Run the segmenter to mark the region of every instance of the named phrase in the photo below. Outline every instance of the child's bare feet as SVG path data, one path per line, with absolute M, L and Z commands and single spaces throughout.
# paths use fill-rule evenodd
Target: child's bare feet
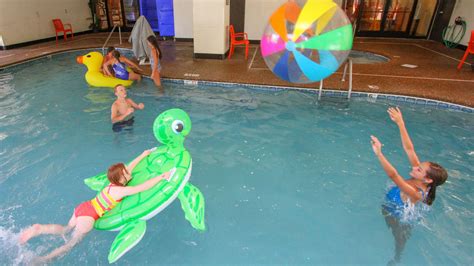
M 24 244 L 30 239 L 40 234 L 41 229 L 41 225 L 39 224 L 35 224 L 30 227 L 22 231 L 20 235 L 19 242 L 20 244 Z

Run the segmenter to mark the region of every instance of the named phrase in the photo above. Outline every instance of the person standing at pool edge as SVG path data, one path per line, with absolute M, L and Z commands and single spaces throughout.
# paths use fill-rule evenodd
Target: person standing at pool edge
M 47 255 L 42 257 L 38 257 L 31 263 L 45 263 L 56 257 L 64 255 L 67 252 L 83 239 L 86 234 L 92 230 L 96 220 L 115 207 L 124 197 L 136 194 L 154 187 L 157 183 L 164 179 L 168 181 L 174 173 L 175 169 L 150 179 L 141 184 L 134 186 L 125 186 L 132 178 L 131 174 L 136 165 L 143 159 L 149 155 L 153 150 L 145 150 L 142 154 L 137 157 L 127 166 L 122 163 L 113 164 L 108 170 L 107 177 L 111 183 L 96 195 L 95 199 L 81 203 L 75 208 L 71 218 L 66 226 L 55 224 L 36 224 L 22 231 L 20 235 L 19 242 L 24 245 L 29 239 L 44 234 L 64 235 L 73 230 L 71 238 L 62 246 L 57 248 Z
M 391 189 L 387 194 L 386 198 L 388 203 L 383 212 L 386 216 L 387 225 L 391 227 L 396 242 L 394 262 L 399 261 L 406 242 L 410 234 L 411 227 L 400 224 L 398 217 L 400 213 L 408 203 L 415 204 L 420 201 L 431 206 L 435 199 L 437 187 L 445 183 L 448 177 L 447 171 L 443 167 L 436 163 L 430 162 L 420 162 L 406 128 L 400 108 L 396 108 L 389 108 L 387 111 L 392 121 L 396 123 L 399 128 L 402 144 L 406 154 L 412 167 L 410 174 L 412 178 L 405 180 L 390 163 L 385 157 L 382 152 L 382 144 L 375 136 L 371 136 L 371 144 L 374 152 L 387 175 L 392 179 L 396 186 Z
M 137 104 L 131 99 L 127 97 L 127 92 L 124 86 L 120 84 L 114 87 L 114 92 L 117 98 L 111 107 L 111 121 L 113 124 L 113 128 L 115 132 L 122 126 L 128 125 L 132 125 L 134 120 L 133 114 L 135 109 L 144 110 L 144 104 L 142 103 Z
M 159 88 L 161 88 L 161 82 L 160 77 L 161 69 L 161 65 L 160 60 L 161 62 L 162 55 L 158 42 L 155 36 L 151 35 L 147 38 L 149 48 L 150 46 L 151 51 L 150 62 L 152 70 L 152 72 L 151 77 L 154 82 L 155 85 Z

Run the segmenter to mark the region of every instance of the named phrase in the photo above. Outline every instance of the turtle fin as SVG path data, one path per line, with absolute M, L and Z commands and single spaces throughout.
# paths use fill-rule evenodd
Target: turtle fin
M 191 223 L 192 227 L 203 232 L 206 228 L 205 221 L 205 202 L 204 197 L 200 190 L 196 187 L 189 183 L 188 182 L 180 193 L 179 193 L 178 197 L 181 203 L 181 206 L 185 214 L 185 218 Z
M 142 220 L 136 220 L 126 224 L 121 230 L 113 242 L 109 252 L 108 259 L 109 263 L 114 263 L 119 259 L 127 252 L 135 246 L 141 240 L 144 235 L 146 231 L 146 222 Z
M 88 178 L 85 179 L 84 182 L 89 188 L 95 191 L 99 191 L 104 188 L 108 181 L 106 174 L 101 174 Z

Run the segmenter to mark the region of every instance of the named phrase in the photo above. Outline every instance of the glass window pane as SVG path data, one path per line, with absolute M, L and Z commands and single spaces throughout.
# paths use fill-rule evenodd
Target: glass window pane
M 385 4 L 386 0 L 365 0 L 363 4 L 363 8 L 361 12 L 361 17 L 359 27 L 359 31 L 380 31 L 382 17 Z
M 112 25 L 117 25 L 122 27 L 123 25 L 122 13 L 120 1 L 118 0 L 108 0 L 109 22 L 110 20 Z
M 123 0 L 126 23 L 126 26 L 129 27 L 133 27 L 135 23 L 139 16 L 138 5 L 138 0 Z
M 414 4 L 414 0 L 392 0 L 388 10 L 387 15 L 385 26 L 385 31 L 389 31 L 406 32 L 411 12 Z
M 436 7 L 437 0 L 418 0 L 413 22 L 410 33 L 415 36 L 427 36 L 429 29 L 430 24 Z

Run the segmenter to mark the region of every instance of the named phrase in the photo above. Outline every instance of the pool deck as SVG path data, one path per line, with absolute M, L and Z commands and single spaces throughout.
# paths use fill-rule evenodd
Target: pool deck
M 413 96 L 439 100 L 474 107 L 474 72 L 467 62 L 459 72 L 456 68 L 464 52 L 459 49 L 448 49 L 440 43 L 424 40 L 380 38 L 355 38 L 353 50 L 373 52 L 387 57 L 391 60 L 387 63 L 367 64 L 358 64 L 354 61 L 353 70 L 353 91 Z M 267 68 L 259 51 L 259 45 L 250 45 L 248 61 L 244 59 L 244 49 L 238 47 L 232 58 L 223 60 L 209 59 L 193 59 L 193 42 L 176 42 L 170 40 L 159 42 L 163 53 L 162 66 L 162 77 L 167 78 L 256 84 L 293 87 L 320 88 L 318 83 L 306 85 L 294 84 L 283 81 L 278 78 Z M 107 37 L 107 33 L 96 33 L 77 36 L 72 40 L 65 42 L 61 39 L 57 46 L 55 41 L 47 42 L 4 51 L 0 51 L 0 68 L 30 59 L 52 54 L 63 51 L 102 47 Z M 336 73 L 324 81 L 324 89 L 338 89 L 347 90 L 348 82 L 341 84 L 342 66 Z M 123 44 L 119 44 L 118 32 L 108 41 L 111 46 L 126 48 L 131 48 L 131 44 L 127 42 L 128 33 L 122 33 Z M 149 66 L 143 66 L 143 75 L 149 75 L 151 71 Z M 404 64 L 416 65 L 416 68 L 401 67 Z M 474 62 L 474 56 L 469 56 L 467 61 Z

